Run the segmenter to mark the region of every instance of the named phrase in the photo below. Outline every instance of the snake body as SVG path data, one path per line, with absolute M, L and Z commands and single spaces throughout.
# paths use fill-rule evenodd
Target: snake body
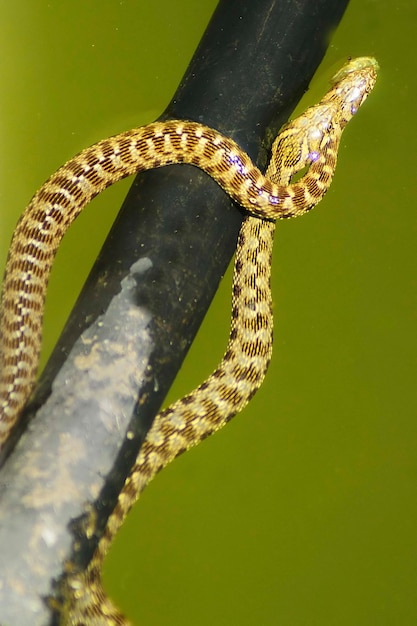
M 85 150 L 62 166 L 35 195 L 18 223 L 11 243 L 3 286 L 0 325 L 0 444 L 6 441 L 33 386 L 40 350 L 43 306 L 51 266 L 62 236 L 87 203 L 104 188 L 133 173 L 174 163 L 186 162 L 198 166 L 212 176 L 227 193 L 248 211 L 240 232 L 235 261 L 230 338 L 224 357 L 212 375 L 196 389 L 163 411 L 156 417 L 124 486 L 87 570 L 83 572 L 70 571 L 62 585 L 63 602 L 61 623 L 76 626 L 91 624 L 106 626 L 125 626 L 129 623 L 105 595 L 101 585 L 101 565 L 112 539 L 132 505 L 155 474 L 177 456 L 220 428 L 245 406 L 261 384 L 270 360 L 272 348 L 272 317 L 269 281 L 274 228 L 273 220 L 301 215 L 317 204 L 331 184 L 342 131 L 372 89 L 376 80 L 377 64 L 372 58 L 365 57 L 348 62 L 333 79 L 331 88 L 320 102 L 288 125 L 274 141 L 271 161 L 265 176 L 254 166 L 249 158 L 233 141 L 198 123 L 179 121 L 157 122 L 104 140 Z M 308 166 L 308 172 L 295 184 L 290 180 L 298 170 Z

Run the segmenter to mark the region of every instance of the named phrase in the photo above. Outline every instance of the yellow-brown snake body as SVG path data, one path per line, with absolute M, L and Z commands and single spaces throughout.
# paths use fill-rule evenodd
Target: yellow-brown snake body
M 72 572 L 62 586 L 64 601 L 62 623 L 77 626 L 95 624 L 104 626 L 129 624 L 102 591 L 100 575 L 102 560 L 115 533 L 137 497 L 157 472 L 179 454 L 222 426 L 245 406 L 262 382 L 270 359 L 272 347 L 272 318 L 269 282 L 274 223 L 260 218 L 276 219 L 300 215 L 314 206 L 324 195 L 330 184 L 336 164 L 338 146 L 343 129 L 372 89 L 376 79 L 377 63 L 371 58 L 362 58 L 350 62 L 334 77 L 332 87 L 319 103 L 287 126 L 274 142 L 271 161 L 265 177 L 252 163 L 249 158 L 233 141 L 198 123 L 179 121 L 157 122 L 102 141 L 85 150 L 61 167 L 36 194 L 19 221 L 10 248 L 3 288 L 0 325 L 0 444 L 6 441 L 33 386 L 40 350 L 43 307 L 50 269 L 62 236 L 87 203 L 103 189 L 124 177 L 142 170 L 183 162 L 198 166 L 212 176 L 227 193 L 250 213 L 243 223 L 237 248 L 233 289 L 232 325 L 228 347 L 222 361 L 210 377 L 195 390 L 159 414 L 155 419 L 108 522 L 104 535 L 86 572 Z M 291 177 L 308 164 L 309 170 L 298 182 L 291 184 Z
M 10 248 L 4 281 L 1 314 L 0 362 L 1 366 L 0 391 L 0 446 L 7 437 L 31 390 L 36 374 L 41 343 L 43 308 L 50 271 L 60 242 L 65 232 L 87 203 L 108 186 L 131 174 L 169 164 L 186 162 L 196 165 L 212 176 L 234 199 L 251 213 L 268 217 L 288 217 L 306 210 L 315 204 L 316 197 L 323 194 L 329 183 L 330 171 L 320 168 L 320 176 L 310 175 L 305 183 L 287 187 L 275 185 L 265 178 L 233 141 L 222 136 L 214 130 L 193 122 L 168 121 L 151 124 L 102 141 L 86 149 L 59 169 L 43 186 L 34 197 L 17 225 Z M 318 162 L 311 166 L 318 170 Z

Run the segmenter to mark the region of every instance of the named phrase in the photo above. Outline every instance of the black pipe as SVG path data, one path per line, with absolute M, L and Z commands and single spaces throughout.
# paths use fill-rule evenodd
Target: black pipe
M 48 624 L 48 614 L 40 598 L 50 592 L 50 578 L 58 578 L 62 572 L 62 555 L 83 567 L 88 561 L 138 449 L 175 376 L 194 337 L 234 251 L 242 213 L 211 179 L 195 168 L 183 165 L 147 172 L 136 178 L 37 387 L 36 392 L 25 413 L 25 423 L 37 412 L 21 440 L 20 445 L 3 468 L 0 519 L 1 563 L 0 624 Z M 341 18 L 348 0 L 318 0 L 223 0 L 218 6 L 173 100 L 161 118 L 195 119 L 216 128 L 235 139 L 261 167 L 265 164 L 271 140 L 306 88 L 324 54 L 330 34 Z M 71 519 L 78 519 L 71 529 L 82 537 L 84 502 L 90 501 L 97 515 L 95 530 L 90 542 L 82 541 L 76 554 L 72 553 L 73 535 L 66 530 Z M 27 567 L 27 547 L 46 519 L 55 544 L 32 554 L 33 570 Z M 33 478 L 41 472 L 46 491 L 40 494 L 39 480 L 34 489 Z M 12 582 L 17 578 L 25 591 L 17 594 Z M 28 506 L 27 494 L 33 494 Z M 95 502 L 92 494 L 100 492 Z

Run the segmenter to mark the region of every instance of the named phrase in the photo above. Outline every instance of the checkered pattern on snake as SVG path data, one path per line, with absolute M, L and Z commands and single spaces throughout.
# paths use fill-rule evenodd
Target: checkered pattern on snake
M 62 585 L 61 623 L 73 625 L 126 626 L 129 622 L 108 599 L 101 586 L 101 565 L 111 541 L 134 502 L 156 473 L 177 456 L 223 426 L 244 407 L 262 383 L 271 357 L 273 324 L 269 281 L 275 219 L 299 216 L 318 204 L 332 181 L 342 131 L 374 87 L 378 65 L 373 58 L 363 57 L 349 62 L 333 77 L 331 87 L 322 100 L 284 128 L 273 144 L 271 161 L 264 176 L 236 143 L 208 127 L 189 121 L 157 122 L 104 140 L 86 149 L 62 166 L 37 192 L 19 220 L 11 243 L 3 285 L 0 316 L 0 446 L 7 440 L 33 387 L 39 358 L 44 302 L 51 266 L 60 242 L 68 227 L 90 200 L 108 186 L 133 173 L 175 163 L 190 163 L 206 171 L 249 214 L 243 222 L 238 241 L 234 272 L 230 339 L 224 357 L 214 372 L 196 389 L 160 413 L 155 419 L 123 488 L 87 571 L 74 572 L 68 563 L 68 575 Z M 297 182 L 291 183 L 292 176 L 305 167 L 308 171 Z

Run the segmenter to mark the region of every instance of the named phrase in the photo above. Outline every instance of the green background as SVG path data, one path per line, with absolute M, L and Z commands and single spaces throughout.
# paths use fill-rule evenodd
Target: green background
M 325 626 L 378 625 L 409 626 L 417 624 L 417 458 L 416 311 L 417 226 L 415 184 L 416 33 L 417 7 L 415 0 L 352 0 L 300 110 L 316 101 L 327 88 L 329 78 L 348 56 L 375 55 L 382 66 L 375 92 L 344 134 L 335 182 L 319 208 L 307 216 L 278 225 L 274 256 L 273 290 L 276 325 L 274 357 L 265 383 L 248 407 L 232 424 L 166 468 L 146 491 L 116 539 L 105 568 L 105 585 L 136 624 Z M 153 120 L 170 100 L 216 4 L 214 0 L 164 2 L 29 0 L 0 4 L 0 71 L 0 264 L 2 268 L 15 221 L 37 187 L 67 158 L 101 137 Z M 104 193 L 73 227 L 63 245 L 52 276 L 45 323 L 45 354 L 51 349 L 129 185 L 127 180 Z M 202 381 L 221 356 L 226 343 L 230 305 L 230 272 L 226 277 L 169 398 L 174 400 Z

